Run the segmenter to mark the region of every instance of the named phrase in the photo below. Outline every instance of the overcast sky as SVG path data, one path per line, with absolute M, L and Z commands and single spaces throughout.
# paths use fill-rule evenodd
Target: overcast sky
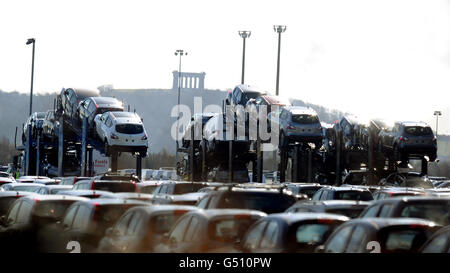
M 178 60 L 173 53 L 177 49 L 188 50 L 188 56 L 183 57 L 182 70 L 192 72 L 206 72 L 205 87 L 209 89 L 228 89 L 241 82 L 242 40 L 238 35 L 238 30 L 252 30 L 251 36 L 247 41 L 246 82 L 274 93 L 276 76 L 277 36 L 273 29 L 274 24 L 288 25 L 282 36 L 281 57 L 280 94 L 363 116 L 426 121 L 435 127 L 434 110 L 443 110 L 438 131 L 450 133 L 450 2 L 446 0 L 410 0 L 338 1 L 334 0 L 286 1 L 216 1 L 212 0 L 108 1 L 45 1 L 1 0 L 0 5 L 0 89 L 7 91 L 29 92 L 31 68 L 31 46 L 24 45 L 28 37 L 36 37 L 35 78 L 34 92 L 58 92 L 62 87 L 79 86 L 95 88 L 104 84 L 111 84 L 116 88 L 172 88 L 172 71 L 178 70 Z

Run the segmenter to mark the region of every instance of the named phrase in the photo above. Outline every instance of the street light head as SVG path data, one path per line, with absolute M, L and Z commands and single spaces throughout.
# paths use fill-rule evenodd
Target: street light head
M 29 38 L 26 43 L 26 45 L 28 45 L 35 42 L 35 38 Z
M 274 25 L 274 31 L 278 33 L 282 33 L 285 32 L 287 27 L 283 25 Z
M 438 115 L 438 116 L 442 115 L 441 111 L 436 111 L 435 110 L 434 115 Z
M 239 35 L 243 38 L 246 39 L 244 38 L 249 38 L 251 35 L 251 31 L 238 31 Z

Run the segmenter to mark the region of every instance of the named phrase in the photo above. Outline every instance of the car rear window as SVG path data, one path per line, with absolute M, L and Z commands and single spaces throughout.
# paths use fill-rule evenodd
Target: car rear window
M 220 205 L 220 208 L 235 208 L 250 209 L 262 211 L 269 214 L 272 213 L 284 212 L 288 208 L 296 202 L 295 198 L 291 198 L 283 194 L 274 194 L 252 193 L 242 193 L 236 194 L 229 194 L 224 197 Z
M 311 198 L 321 187 L 307 188 L 309 187 L 303 187 L 299 188 L 299 190 L 300 195 L 301 194 L 305 194 L 309 197 Z
M 328 223 L 312 223 L 299 225 L 296 230 L 296 242 L 299 244 L 306 244 L 311 245 L 322 244 L 328 237 L 332 232 L 341 222 L 332 222 Z
M 363 192 L 357 191 L 337 191 L 335 194 L 335 198 L 333 199 L 340 200 L 352 200 L 369 201 L 373 200 L 372 194 L 370 192 L 362 191 Z
M 253 219 L 248 215 L 244 215 L 241 217 L 237 216 L 233 218 L 228 218 L 217 220 L 211 222 L 208 228 L 209 239 L 216 241 L 231 243 L 236 241 L 236 239 L 241 239 L 244 234 L 248 229 L 257 219 Z
M 136 124 L 120 124 L 116 125 L 116 130 L 118 133 L 129 134 L 138 134 L 143 133 L 144 130 L 142 125 Z
M 312 124 L 319 123 L 319 119 L 318 116 L 314 115 L 308 115 L 302 114 L 304 115 L 292 115 L 292 121 L 296 123 L 303 124 Z
M 449 214 L 450 206 L 449 202 L 435 202 L 433 203 L 428 203 L 416 204 L 412 203 L 407 204 L 401 211 L 400 216 L 403 217 L 418 218 L 433 221 L 439 224 L 444 225 L 450 225 L 450 216 Z
M 359 216 L 364 209 L 366 207 L 353 207 L 351 208 L 335 208 L 327 209 L 326 212 L 328 213 L 332 213 L 346 216 L 350 218 L 355 218 L 359 217 Z
M 11 190 L 18 191 L 23 191 L 32 192 L 38 188 L 42 187 L 40 186 L 33 186 L 29 185 L 31 186 L 16 186 L 11 189 Z
M 408 126 L 410 127 L 405 127 L 405 132 L 410 135 L 416 136 L 420 136 L 431 135 L 432 133 L 432 131 L 430 127 L 414 126 Z
M 170 213 L 172 214 L 159 215 L 155 217 L 152 219 L 153 223 L 153 232 L 157 234 L 163 234 L 170 231 L 170 230 L 176 221 L 183 215 L 182 213 L 174 214 Z
M 120 205 L 114 204 L 116 205 L 104 205 L 97 207 L 100 209 L 96 210 L 95 218 L 98 222 L 99 223 L 105 226 L 111 226 L 116 223 L 120 216 L 121 217 L 125 212 L 125 211 L 132 207 L 133 207 L 139 204 L 118 204 Z
M 94 188 L 95 190 L 99 190 L 113 192 L 136 192 L 136 187 L 134 183 L 122 182 L 94 182 Z
M 386 236 L 385 244 L 385 248 L 386 252 L 407 252 L 417 250 L 420 246 L 424 244 L 427 238 L 426 234 L 424 230 L 412 230 L 408 229 L 406 230 L 394 230 L 389 232 Z
M 198 184 L 177 184 L 175 185 L 174 194 L 183 194 L 187 193 L 196 192 L 200 189 L 205 187 L 208 185 Z
M 34 215 L 40 217 L 52 218 L 57 219 L 61 219 L 63 216 L 66 210 L 74 201 L 68 200 L 64 201 L 48 201 L 42 202 L 42 201 L 37 203 L 37 207 L 35 209 Z

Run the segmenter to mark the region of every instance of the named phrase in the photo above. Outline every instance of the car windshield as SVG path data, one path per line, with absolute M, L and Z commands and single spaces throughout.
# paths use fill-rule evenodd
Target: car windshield
M 116 111 L 121 111 L 124 109 L 120 108 L 105 108 L 99 107 L 101 108 L 98 108 L 95 115 L 99 114 L 103 114 L 107 112 Z
M 9 174 L 7 173 L 0 173 L 0 177 L 9 177 Z
M 386 235 L 385 248 L 386 252 L 407 252 L 411 251 L 416 250 L 426 241 L 426 235 L 424 230 L 413 230 L 407 229 L 405 230 L 395 230 L 391 231 Z
M 430 127 L 414 126 L 407 126 L 409 127 L 405 127 L 405 132 L 410 135 L 417 136 L 423 136 L 432 135 L 432 131 Z
M 359 216 L 364 209 L 366 207 L 364 207 L 360 206 L 362 207 L 358 207 L 340 208 L 334 208 L 326 209 L 326 212 L 329 213 L 337 214 L 346 216 L 350 218 L 355 218 L 359 217 Z
M 46 112 L 38 112 L 37 114 L 37 118 L 40 119 L 44 119 L 46 114 Z
M 449 208 L 450 202 L 434 202 L 434 203 L 410 204 L 406 204 L 406 207 L 403 208 L 400 214 L 401 217 L 419 218 L 422 219 L 430 220 L 442 225 L 450 225 L 450 217 L 449 213 L 450 207 Z
M 36 203 L 38 204 L 35 210 L 34 215 L 38 217 L 44 217 L 57 219 L 61 219 L 63 216 L 66 210 L 74 201 L 70 200 L 63 201 L 57 200 L 59 201 L 50 201 L 40 202 Z
M 302 194 L 306 194 L 308 197 L 312 197 L 321 187 L 311 187 L 313 188 L 306 187 L 302 187 L 299 189 L 299 193 Z
M 95 190 L 99 190 L 113 192 L 134 192 L 136 191 L 136 187 L 134 183 L 129 183 L 123 182 L 125 183 L 115 182 L 94 182 L 94 188 Z
M 241 100 L 242 105 L 244 105 L 251 99 L 255 99 L 260 96 L 261 96 L 261 93 L 259 92 L 250 92 L 246 91 L 245 93 L 244 91 L 242 98 L 242 102 Z
M 362 191 L 363 192 L 357 191 L 337 191 L 335 194 L 335 199 L 338 200 L 352 200 L 369 201 L 373 200 L 373 198 L 370 192 Z
M 312 124 L 319 123 L 319 119 L 318 116 L 314 115 L 299 114 L 295 114 L 293 115 L 292 116 L 292 121 L 296 123 L 303 124 Z
M 244 215 L 240 218 L 237 214 L 235 218 L 227 218 L 213 221 L 209 224 L 208 230 L 209 238 L 214 241 L 224 242 L 231 243 L 235 242 L 237 239 L 241 239 L 244 234 L 250 226 L 256 219 L 252 219 L 249 215 Z
M 194 184 L 176 184 L 175 187 L 174 194 L 183 194 L 187 193 L 196 192 L 200 189 L 206 187 L 207 185 L 202 184 L 198 184 L 192 183 Z
M 266 213 L 276 213 L 285 211 L 289 207 L 295 203 L 295 199 L 293 197 L 292 199 L 282 194 L 274 194 L 252 193 L 242 193 L 238 194 L 230 194 L 224 198 L 219 208 L 235 208 L 250 209 L 262 211 Z
M 296 230 L 296 242 L 300 244 L 317 245 L 322 244 L 328 237 L 337 226 L 338 224 L 334 222 L 328 223 L 317 223 L 303 224 L 298 226 Z
M 129 134 L 139 134 L 143 133 L 144 130 L 142 125 L 138 124 L 120 124 L 116 125 L 116 130 L 118 133 Z

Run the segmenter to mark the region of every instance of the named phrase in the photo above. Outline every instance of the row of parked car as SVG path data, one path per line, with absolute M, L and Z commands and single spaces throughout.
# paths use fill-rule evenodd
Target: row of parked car
M 450 239 L 449 224 L 450 189 L 435 189 L 343 185 L 338 187 L 309 183 L 288 183 L 278 184 L 163 181 L 140 181 L 136 176 L 113 173 L 108 173 L 95 177 L 68 177 L 52 179 L 41 177 L 22 177 L 16 182 L 2 184 L 0 188 L 0 250 L 9 251 L 67 252 L 69 242 L 79 242 L 81 252 L 302 252 L 370 252 L 374 250 L 389 253 L 412 252 L 448 252 Z
M 28 126 L 29 124 L 32 131 L 31 137 L 35 138 L 40 130 L 45 138 L 50 139 L 57 139 L 61 125 L 58 118 L 61 114 L 66 121 L 63 126 L 68 126 L 76 132 L 81 129 L 83 119 L 87 119 L 88 133 L 89 137 L 101 139 L 105 146 L 105 151 L 108 156 L 111 151 L 139 152 L 143 156 L 147 155 L 148 143 L 148 135 L 144 127 L 142 118 L 137 113 L 124 111 L 124 103 L 113 97 L 101 97 L 99 91 L 70 88 L 63 88 L 60 94 L 57 98 L 57 109 L 44 112 L 36 112 L 32 114 L 24 125 L 22 139 L 24 144 L 26 143 Z

